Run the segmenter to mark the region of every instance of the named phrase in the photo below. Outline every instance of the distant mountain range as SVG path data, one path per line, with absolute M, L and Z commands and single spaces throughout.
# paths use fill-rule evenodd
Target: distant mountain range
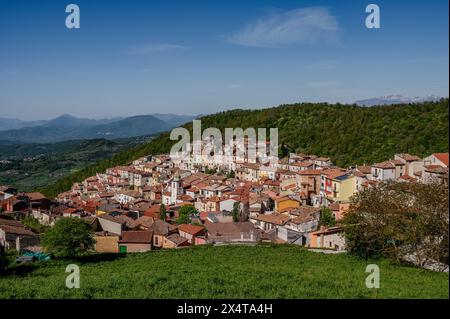
M 389 95 L 387 96 L 379 97 L 356 101 L 355 104 L 362 106 L 366 106 L 368 107 L 378 105 L 384 105 L 403 104 L 422 103 L 422 102 L 435 101 L 433 102 L 440 101 L 441 97 L 433 95 L 422 97 L 415 97 L 411 98 L 400 95 Z
M 149 135 L 169 130 L 180 125 L 188 122 L 198 117 L 185 115 L 167 114 L 142 115 L 124 118 L 101 119 L 97 120 L 93 119 L 79 118 L 65 114 L 51 120 L 37 121 L 25 121 L 14 119 L 10 119 L 0 118 L 0 144 L 23 143 L 45 143 L 77 139 L 91 139 L 100 138 L 113 139 Z

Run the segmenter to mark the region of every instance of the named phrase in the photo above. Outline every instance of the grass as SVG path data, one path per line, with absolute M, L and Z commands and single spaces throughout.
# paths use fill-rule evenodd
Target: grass
M 326 254 L 310 252 L 300 247 L 284 245 L 260 245 L 258 246 L 227 246 L 215 247 L 205 246 L 174 250 L 162 250 L 139 254 L 121 255 L 94 255 L 74 261 L 52 261 L 20 266 L 11 269 L 9 274 L 0 279 L 0 298 L 204 298 L 412 298 L 449 298 L 449 274 L 438 273 L 411 267 L 396 265 L 384 260 L 366 261 L 344 254 Z M 75 263 L 80 266 L 81 278 L 81 289 L 69 289 L 64 286 L 66 277 L 65 268 L 70 263 Z M 380 289 L 369 289 L 365 287 L 366 266 L 371 263 L 376 263 L 380 268 Z

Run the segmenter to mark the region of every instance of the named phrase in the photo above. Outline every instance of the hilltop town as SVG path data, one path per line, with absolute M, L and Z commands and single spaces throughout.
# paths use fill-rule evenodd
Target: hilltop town
M 244 157 L 233 159 L 232 165 L 222 166 L 205 159 L 174 163 L 169 155 L 149 155 L 138 159 L 126 166 L 113 167 L 73 185 L 69 191 L 59 194 L 56 199 L 49 199 L 40 193 L 22 193 L 12 187 L 0 186 L 1 215 L 14 218 L 0 218 L 0 244 L 6 248 L 40 250 L 38 235 L 21 223 L 20 217 L 31 215 L 43 225 L 52 226 L 60 218 L 75 217 L 87 220 L 95 234 L 95 251 L 117 253 L 140 252 L 161 248 L 177 248 L 192 245 L 215 244 L 253 244 L 264 242 L 295 244 L 312 248 L 324 248 L 339 251 L 345 250 L 345 240 L 339 222 L 349 208 L 351 197 L 356 193 L 384 181 L 393 180 L 409 183 L 429 183 L 435 181 L 448 185 L 449 153 L 436 153 L 424 158 L 408 154 L 395 154 L 392 159 L 366 166 L 354 166 L 346 169 L 334 166 L 330 159 L 314 155 L 292 154 L 274 164 L 262 164 Z M 336 222 L 332 227 L 319 224 L 326 207 Z

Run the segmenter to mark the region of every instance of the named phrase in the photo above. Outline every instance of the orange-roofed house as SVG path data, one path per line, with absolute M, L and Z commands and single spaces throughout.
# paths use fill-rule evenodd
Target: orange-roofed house
M 299 201 L 288 196 L 280 196 L 275 199 L 275 211 L 279 212 L 283 211 L 287 211 L 292 208 L 292 209 L 300 207 L 301 203 Z
M 182 224 L 178 226 L 178 231 L 180 235 L 188 240 L 188 241 L 191 245 L 195 243 L 195 238 L 202 235 L 204 233 L 205 229 L 204 227 L 195 225 L 187 224 Z
M 425 158 L 424 161 L 425 165 L 438 165 L 444 167 L 448 167 L 449 165 L 449 153 L 435 153 Z
M 251 220 L 255 225 L 256 226 L 262 230 L 267 231 L 274 229 L 278 226 L 282 226 L 286 224 L 290 219 L 290 217 L 286 215 L 275 213 L 271 214 L 261 214 L 255 217 L 252 217 Z
M 343 228 L 339 226 L 327 228 L 321 227 L 320 230 L 310 233 L 310 248 L 324 248 L 333 249 L 339 251 L 345 250 L 345 239 L 343 235 Z

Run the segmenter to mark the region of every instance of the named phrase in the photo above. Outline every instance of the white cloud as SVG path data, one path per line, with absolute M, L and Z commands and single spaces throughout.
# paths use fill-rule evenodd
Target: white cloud
M 130 50 L 130 53 L 134 55 L 142 55 L 156 53 L 167 51 L 184 49 L 185 47 L 181 45 L 173 44 L 147 44 L 143 45 L 134 47 Z
M 330 14 L 329 9 L 324 7 L 308 7 L 296 9 L 279 14 L 273 14 L 266 18 L 262 18 L 255 22 L 244 27 L 240 30 L 226 38 L 228 42 L 239 45 L 255 47 L 278 47 L 295 44 L 313 44 L 335 42 L 337 39 L 337 33 L 339 28 L 338 23 L 336 18 Z

